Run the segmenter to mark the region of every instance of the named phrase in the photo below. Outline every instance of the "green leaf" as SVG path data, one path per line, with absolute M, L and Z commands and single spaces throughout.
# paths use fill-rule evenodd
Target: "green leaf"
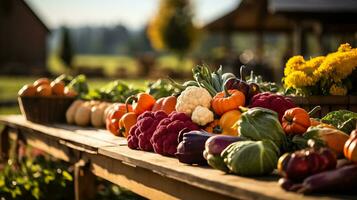
M 72 175 L 67 172 L 68 171 L 63 171 L 62 174 L 65 179 L 69 181 L 72 181 L 73 179 Z

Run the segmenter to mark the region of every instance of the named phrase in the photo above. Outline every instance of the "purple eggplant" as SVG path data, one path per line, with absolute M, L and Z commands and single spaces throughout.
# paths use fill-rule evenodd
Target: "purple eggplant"
M 207 164 L 207 163 L 203 156 L 203 152 L 205 148 L 205 144 L 206 142 L 210 137 L 214 135 L 214 134 L 209 133 L 201 130 L 202 131 L 192 131 L 184 133 L 180 133 L 178 138 L 179 142 L 175 156 L 179 159 L 180 162 L 188 164 L 198 164 L 203 165 Z
M 205 145 L 205 149 L 203 153 L 204 158 L 205 158 L 210 166 L 216 169 L 222 170 L 223 171 L 228 172 L 229 170 L 225 164 L 222 157 L 221 158 L 221 153 L 226 147 L 235 142 L 245 140 L 239 137 L 224 135 L 215 135 L 207 140 Z
M 205 147 L 206 151 L 210 154 L 216 155 L 220 155 L 223 150 L 229 145 L 234 142 L 240 141 L 244 140 L 242 138 L 234 136 L 222 135 L 215 135 L 206 141 Z
M 342 192 L 347 193 L 352 192 L 357 193 L 356 189 L 357 187 L 357 165 L 348 165 L 342 167 L 338 169 L 327 171 L 313 175 L 305 179 L 302 184 L 300 189 L 297 191 L 300 193 L 305 193 L 328 192 Z

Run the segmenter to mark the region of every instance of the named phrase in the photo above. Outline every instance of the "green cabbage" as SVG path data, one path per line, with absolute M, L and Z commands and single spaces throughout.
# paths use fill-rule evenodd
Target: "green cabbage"
M 271 110 L 259 107 L 255 107 L 250 109 L 242 114 L 240 119 L 238 122 L 238 131 L 240 134 L 240 136 L 249 140 L 259 141 L 260 140 L 270 140 L 274 142 L 280 149 L 287 149 L 287 139 L 285 135 L 282 127 L 278 119 L 277 113 Z
M 226 148 L 221 154 L 224 159 L 224 161 L 231 172 L 239 175 L 246 176 L 254 176 L 268 174 L 272 172 L 275 168 L 277 166 L 278 158 L 280 154 L 279 148 L 270 140 L 264 140 L 262 141 L 240 141 L 233 143 Z

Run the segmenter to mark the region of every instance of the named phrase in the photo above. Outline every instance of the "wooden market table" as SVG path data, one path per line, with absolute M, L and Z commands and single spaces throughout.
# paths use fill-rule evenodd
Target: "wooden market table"
M 26 120 L 20 115 L 0 116 L 0 121 L 5 127 L 1 133 L 0 149 L 2 159 L 8 159 L 9 145 L 9 140 L 21 141 L 40 149 L 55 157 L 74 164 L 75 168 L 75 194 L 77 200 L 88 199 L 94 195 L 94 177 L 97 176 L 127 188 L 134 192 L 150 199 L 190 199 L 194 200 L 205 199 L 295 199 L 357 199 L 357 196 L 307 196 L 283 191 L 277 184 L 278 176 L 248 178 L 227 174 L 209 167 L 193 166 L 179 163 L 177 159 L 162 156 L 157 154 L 129 149 L 124 138 L 116 137 L 103 129 L 85 128 L 61 124 L 45 125 L 33 123 Z

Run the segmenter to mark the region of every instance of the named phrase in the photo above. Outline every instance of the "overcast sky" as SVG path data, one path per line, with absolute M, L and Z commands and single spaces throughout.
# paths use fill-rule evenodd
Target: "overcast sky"
M 149 18 L 154 14 L 157 9 L 160 0 L 26 0 L 26 1 L 45 23 L 51 28 L 56 28 L 64 23 L 72 27 L 90 25 L 109 25 L 121 23 L 132 29 L 137 29 L 142 27 L 147 23 Z M 196 17 L 196 21 L 200 24 L 205 24 L 235 8 L 239 0 L 192 0 Z

